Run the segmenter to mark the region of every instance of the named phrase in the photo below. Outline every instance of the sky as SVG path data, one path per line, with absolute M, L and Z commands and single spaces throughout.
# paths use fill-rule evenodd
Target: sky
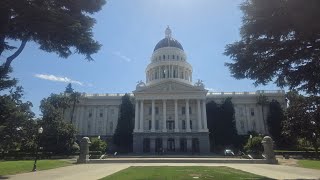
M 39 107 L 41 99 L 47 97 L 52 93 L 59 93 L 64 91 L 68 83 L 72 83 L 76 91 L 88 93 L 126 93 L 131 92 L 135 89 L 137 81 L 141 80 L 145 81 L 145 69 L 149 63 L 154 47 L 164 36 L 165 28 L 169 25 L 172 31 L 172 36 L 181 43 L 188 57 L 187 61 L 193 66 L 193 80 L 202 79 L 208 90 L 220 92 L 234 92 L 264 90 L 275 90 L 279 89 L 273 84 L 255 87 L 252 80 L 237 80 L 231 76 L 230 72 L 224 64 L 231 61 L 229 57 L 223 55 L 225 46 L 240 39 L 239 30 L 241 26 L 242 11 L 238 8 L 242 0 L 133 0 L 108 0 L 107 4 L 97 13 L 92 16 L 97 20 L 93 29 L 94 39 L 103 45 L 98 53 L 93 55 L 94 61 L 90 62 L 86 61 L 84 56 L 74 54 L 66 59 L 60 58 L 57 54 L 41 51 L 36 43 L 28 42 L 24 50 L 12 64 L 13 70 L 12 77 L 16 77 L 19 81 L 19 85 L 23 86 L 25 93 L 24 100 L 33 102 L 33 110 L 37 116 L 40 114 Z M 5 56 L 9 56 L 11 52 L 6 52 Z M 2 63 L 5 57 L 0 57 Z

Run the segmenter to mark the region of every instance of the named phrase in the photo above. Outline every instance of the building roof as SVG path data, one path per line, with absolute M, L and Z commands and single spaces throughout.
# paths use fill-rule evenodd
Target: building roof
M 154 49 L 154 51 L 155 51 L 161 48 L 166 47 L 175 47 L 180 49 L 183 50 L 183 48 L 181 44 L 175 39 L 171 37 L 167 37 L 163 39 L 158 42 Z

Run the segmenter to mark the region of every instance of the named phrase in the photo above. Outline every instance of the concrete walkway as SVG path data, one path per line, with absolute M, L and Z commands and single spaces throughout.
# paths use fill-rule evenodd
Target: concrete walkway
M 264 176 L 275 179 L 320 179 L 320 170 L 315 170 L 303 168 L 287 166 L 279 165 L 257 164 L 237 164 L 209 163 L 150 163 L 146 164 L 138 163 L 115 163 L 113 164 L 109 163 L 107 164 L 88 164 L 76 165 L 54 169 L 36 172 L 34 173 L 26 173 L 12 176 L 8 176 L 9 179 L 16 180 L 35 180 L 39 179 L 44 180 L 48 179 L 49 180 L 92 180 L 99 179 L 131 166 L 224 166 L 233 168 L 256 174 Z

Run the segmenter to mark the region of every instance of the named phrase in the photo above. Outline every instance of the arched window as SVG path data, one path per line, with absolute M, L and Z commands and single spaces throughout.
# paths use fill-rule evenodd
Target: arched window
M 163 55 L 163 59 L 165 60 L 165 55 Z

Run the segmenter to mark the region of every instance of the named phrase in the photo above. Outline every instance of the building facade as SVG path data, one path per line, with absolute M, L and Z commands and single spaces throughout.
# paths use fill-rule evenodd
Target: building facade
M 206 108 L 206 103 L 210 101 L 221 102 L 226 98 L 231 97 L 235 107 L 235 111 L 236 127 L 239 134 L 247 134 L 248 131 L 255 131 L 263 134 L 267 134 L 267 129 L 266 122 L 268 111 L 268 106 L 264 107 L 264 112 L 261 106 L 257 102 L 257 98 L 262 94 L 270 100 L 277 100 L 284 108 L 286 104 L 284 91 L 229 92 L 208 92 L 205 87 L 202 81 L 198 79 L 194 84 L 192 80 L 193 67 L 188 63 L 186 54 L 181 44 L 173 38 L 170 28 L 167 28 L 165 32 L 165 38 L 159 41 L 154 49 L 150 62 L 145 71 L 146 78 L 145 82 L 139 81 L 135 90 L 130 95 L 134 99 L 135 107 L 135 120 L 133 136 L 133 151 L 136 153 L 151 153 L 163 151 L 170 153 L 185 153 L 189 152 L 200 153 L 209 153 L 209 134 L 207 125 Z M 78 131 L 78 136 L 99 136 L 103 138 L 112 137 L 116 129 L 121 98 L 124 94 L 87 94 L 83 93 L 81 97 L 80 101 L 77 105 L 73 114 L 74 124 Z M 71 116 L 70 112 L 66 114 L 65 120 L 69 120 Z

